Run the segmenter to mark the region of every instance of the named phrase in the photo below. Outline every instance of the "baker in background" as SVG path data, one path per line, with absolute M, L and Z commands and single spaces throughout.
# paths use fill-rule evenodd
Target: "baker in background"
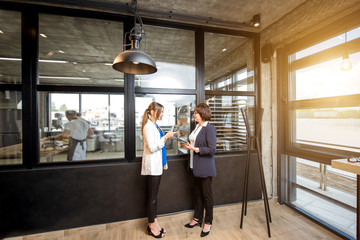
M 68 161 L 79 160 L 86 160 L 86 138 L 93 135 L 93 130 L 90 126 L 89 122 L 82 118 L 77 115 L 76 111 L 72 110 L 66 110 L 65 115 L 69 122 L 65 124 L 64 130 L 62 134 L 55 138 L 62 139 L 66 138 L 70 135 L 68 152 L 67 159 Z

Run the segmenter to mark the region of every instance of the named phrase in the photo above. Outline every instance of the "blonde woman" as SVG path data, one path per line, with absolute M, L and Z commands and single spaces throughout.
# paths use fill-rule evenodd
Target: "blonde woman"
M 165 236 L 165 229 L 161 228 L 157 219 L 157 196 L 162 174 L 164 169 L 167 169 L 166 153 L 165 142 L 173 137 L 176 132 L 169 132 L 165 135 L 161 128 L 156 124 L 157 120 L 162 120 L 164 108 L 160 103 L 152 102 L 144 112 L 142 123 L 142 131 L 144 143 L 143 151 L 141 175 L 147 176 L 147 186 L 148 192 L 147 196 L 146 211 L 149 223 L 147 227 L 148 234 L 156 238 L 161 238 Z

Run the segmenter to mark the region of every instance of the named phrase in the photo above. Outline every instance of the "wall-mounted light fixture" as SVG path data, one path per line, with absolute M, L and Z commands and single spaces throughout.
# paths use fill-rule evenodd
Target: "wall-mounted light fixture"
M 145 47 L 146 45 L 146 36 L 143 27 L 142 19 L 140 17 L 137 12 L 137 1 L 135 0 L 135 8 L 134 15 L 135 13 L 134 25 L 129 34 L 129 38 L 131 42 L 131 50 L 125 50 L 126 46 L 127 46 L 126 41 L 126 36 L 128 33 L 125 34 L 123 52 L 118 55 L 115 59 L 112 66 L 115 70 L 126 73 L 131 74 L 148 74 L 155 73 L 157 70 L 156 64 L 152 58 L 144 52 L 140 50 L 140 42 L 143 36 L 145 36 Z M 138 20 L 138 25 L 136 24 Z
M 252 21 L 252 25 L 255 27 L 259 27 L 260 25 L 260 14 L 256 14 L 255 16 L 254 14 Z
M 348 71 L 352 69 L 352 63 L 349 57 L 349 56 L 347 48 L 347 33 L 345 30 L 345 41 L 344 45 L 345 51 L 344 50 L 343 58 L 341 64 L 341 70 L 346 71 Z

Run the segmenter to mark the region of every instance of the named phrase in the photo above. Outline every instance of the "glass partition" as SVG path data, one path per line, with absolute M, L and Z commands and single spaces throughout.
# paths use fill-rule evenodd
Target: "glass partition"
M 205 33 L 205 82 L 206 90 L 238 91 L 255 91 L 254 82 L 254 65 L 253 44 L 253 40 L 245 37 L 210 33 Z
M 144 94 L 142 95 L 136 95 L 136 100 L 135 105 L 136 109 L 136 156 L 142 156 L 143 144 L 143 139 L 141 131 L 142 119 L 144 112 L 148 107 L 151 102 L 158 102 L 164 106 L 164 114 L 162 120 L 157 122 L 160 128 L 165 132 L 170 131 L 172 126 L 176 125 L 179 129 L 177 135 L 173 138 L 166 142 L 167 155 L 171 155 L 186 154 L 187 150 L 181 147 L 180 143 L 178 142 L 177 137 L 188 141 L 188 136 L 192 127 L 194 123 L 192 114 L 195 107 L 195 95 L 182 95 L 148 94 Z
M 112 62 L 119 53 L 123 51 L 123 23 L 102 20 L 53 15 L 39 14 L 39 83 L 48 85 L 103 86 L 124 86 L 124 74 L 113 69 Z
M 13 91 L 0 91 L 0 156 L 0 165 L 18 164 L 22 164 L 22 103 L 21 92 Z
M 212 112 L 211 123 L 216 127 L 217 131 L 217 152 L 235 151 L 247 149 L 246 138 L 247 133 L 246 130 L 245 123 L 242 116 L 241 109 L 247 107 L 248 118 L 250 125 L 251 130 L 254 130 L 255 117 L 254 116 L 254 97 L 240 96 L 216 96 L 206 95 L 206 102 L 210 107 Z
M 117 94 L 106 94 L 108 93 L 97 94 L 79 93 L 81 94 L 63 93 L 39 92 L 40 106 L 40 131 L 41 135 L 40 144 L 40 148 L 41 162 L 56 162 L 67 161 L 67 155 L 70 149 L 70 138 L 76 138 L 76 131 L 83 131 L 83 128 L 71 128 L 68 137 L 64 138 L 59 137 L 64 131 L 68 129 L 67 124 L 77 120 L 66 117 L 66 111 L 69 110 L 76 112 L 76 118 L 79 118 L 86 122 L 88 127 L 92 129 L 93 134 L 87 136 L 84 145 L 86 149 L 86 156 L 83 160 L 93 160 L 117 158 L 124 158 L 124 100 L 123 95 Z
M 9 11 L 0 9 L 0 83 L 11 84 L 17 84 L 21 83 L 21 13 L 17 12 Z
M 185 30 L 160 27 L 145 25 L 144 27 L 146 35 L 146 40 L 145 38 L 141 41 L 140 48 L 153 58 L 156 63 L 158 71 L 154 74 L 142 75 L 137 75 L 135 78 L 135 86 L 138 87 L 161 88 L 184 89 L 195 89 L 195 41 L 194 32 Z

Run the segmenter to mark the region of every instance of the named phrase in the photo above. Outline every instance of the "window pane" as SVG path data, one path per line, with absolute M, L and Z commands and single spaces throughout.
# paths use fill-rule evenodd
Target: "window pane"
M 340 68 L 341 58 L 339 58 L 329 61 L 321 63 L 305 68 L 296 71 L 291 80 L 291 86 L 293 89 L 291 92 L 291 100 L 297 100 L 327 97 L 347 95 L 356 94 L 360 94 L 360 84 L 359 80 L 360 74 L 360 53 L 356 53 L 349 56 L 353 66 L 350 71 L 342 71 Z
M 254 124 L 255 120 L 254 113 L 254 97 L 238 96 L 214 96 L 206 95 L 206 102 L 210 107 L 212 112 L 211 123 L 216 127 L 217 131 L 217 152 L 222 152 L 243 150 L 247 149 L 246 138 L 246 129 L 244 121 L 241 112 L 241 108 L 248 107 L 248 117 L 250 125 L 252 132 L 254 129 Z
M 54 93 L 40 92 L 40 120 L 41 140 L 40 144 L 41 162 L 60 162 L 67 161 L 67 154 L 69 150 L 69 138 L 54 140 L 52 137 L 60 135 L 65 130 L 65 124 L 69 122 L 65 114 L 65 110 L 73 110 L 78 113 L 78 117 L 82 118 L 88 122 L 94 133 L 92 136 L 87 137 L 85 146 L 86 150 L 86 158 L 81 160 L 94 160 L 116 158 L 124 158 L 124 125 L 123 112 L 124 104 L 123 95 L 95 94 L 78 94 Z M 73 136 L 72 132 L 68 133 Z
M 345 33 L 344 33 L 337 36 L 310 47 L 300 51 L 295 54 L 296 61 L 297 60 L 316 53 L 327 49 L 341 44 L 345 42 L 344 37 L 345 37 Z
M 124 74 L 112 69 L 112 62 L 119 53 L 123 51 L 122 43 L 123 41 L 123 28 L 122 23 L 102 20 L 39 14 L 39 30 L 40 34 L 39 41 L 39 80 L 40 84 L 62 85 L 113 86 L 123 86 Z
M 0 83 L 5 83 L 9 84 L 16 83 L 21 83 L 21 13 L 3 10 L 0 9 Z
M 318 163 L 300 158 L 290 157 L 289 164 L 289 180 L 288 185 L 289 193 L 287 201 L 312 215 L 317 218 L 324 221 L 334 227 L 355 238 L 356 232 L 356 175 L 348 172 L 332 168 L 328 165 Z
M 22 105 L 21 92 L 11 91 L 0 91 L 0 100 L 1 104 L 0 115 L 0 165 L 17 164 L 22 164 Z
M 153 58 L 156 63 L 158 71 L 153 74 L 141 75 L 137 75 L 135 79 L 135 86 L 138 87 L 184 89 L 195 89 L 195 47 L 194 32 L 191 31 L 167 28 L 145 25 L 144 27 L 146 35 L 146 39 L 143 39 L 140 44 L 141 49 Z
M 144 112 L 148 107 L 151 102 L 158 102 L 164 106 L 164 113 L 163 117 L 161 121 L 157 121 L 157 123 L 164 132 L 171 130 L 172 126 L 177 125 L 179 128 L 178 135 L 177 137 L 187 140 L 190 133 L 191 128 L 195 124 L 192 115 L 193 110 L 195 107 L 195 96 L 191 95 L 182 95 L 148 94 L 143 95 L 137 95 L 135 104 L 136 110 L 136 156 L 142 156 L 143 146 L 143 139 L 141 131 L 142 119 Z M 181 147 L 180 143 L 178 142 L 176 138 L 172 138 L 172 139 L 166 142 L 167 155 L 187 154 L 187 150 Z
M 295 55 L 296 60 L 300 59 L 305 57 L 316 53 L 330 48 L 341 44 L 345 43 L 345 33 L 344 33 L 337 36 L 305 49 L 298 52 Z M 350 41 L 360 37 L 360 27 L 359 27 L 347 32 L 347 41 Z
M 87 139 L 87 160 L 92 159 L 124 158 L 124 99 L 123 95 L 93 94 L 81 94 L 82 99 L 81 110 L 83 118 L 90 122 L 91 126 L 94 130 L 94 135 Z
M 205 87 L 207 90 L 244 91 L 254 91 L 254 80 L 253 75 L 254 67 L 253 40 L 244 37 L 209 33 L 205 33 Z
M 351 151 L 360 152 L 360 143 L 359 139 L 360 127 L 360 107 L 338 108 L 314 109 L 306 109 L 296 110 L 296 115 L 295 142 L 316 146 L 331 147 L 329 148 Z
M 247 68 L 245 68 L 235 73 L 235 77 L 234 90 L 237 91 L 254 91 L 254 71 L 247 72 Z

